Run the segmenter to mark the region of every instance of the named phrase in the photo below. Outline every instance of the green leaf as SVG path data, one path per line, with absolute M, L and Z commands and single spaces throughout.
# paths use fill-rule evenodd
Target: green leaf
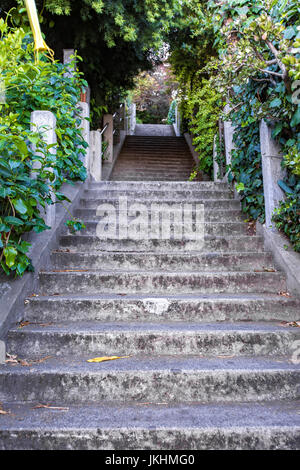
M 285 30 L 283 35 L 284 37 L 284 39 L 292 39 L 295 35 L 296 37 L 296 33 L 295 30 L 293 26 L 291 26 L 289 27 Z
M 24 221 L 23 221 L 20 219 L 12 216 L 8 216 L 4 218 L 4 222 L 11 225 L 20 226 L 24 225 Z
M 272 101 L 271 102 L 269 106 L 270 106 L 270 108 L 280 107 L 282 103 L 282 100 L 280 98 L 276 98 Z
M 296 127 L 300 122 L 300 106 L 298 106 L 297 110 L 293 116 L 293 117 L 290 124 L 291 126 L 292 127 Z
M 12 268 L 14 266 L 16 258 L 18 254 L 17 250 L 15 248 L 11 247 L 6 247 L 3 251 L 4 255 L 6 259 L 6 265 L 10 268 Z
M 279 179 L 278 184 L 285 193 L 289 194 L 293 194 L 293 190 L 288 186 L 287 186 L 285 182 L 281 180 L 280 181 Z
M 26 205 L 24 201 L 22 199 L 18 199 L 16 200 L 12 200 L 12 202 L 15 208 L 19 213 L 23 215 L 26 214 L 28 210 Z

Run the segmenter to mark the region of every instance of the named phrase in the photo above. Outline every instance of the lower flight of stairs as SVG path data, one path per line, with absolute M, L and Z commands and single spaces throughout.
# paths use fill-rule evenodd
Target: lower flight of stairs
M 295 295 L 288 296 L 285 275 L 275 270 L 271 254 L 265 251 L 262 238 L 250 233 L 230 190 L 224 183 L 143 182 L 91 182 L 74 215 L 85 220 L 87 230 L 75 235 L 65 232 L 52 256 L 52 270 L 39 273 L 40 289 L 27 299 L 24 312 L 20 312 L 21 323 L 12 327 L 6 340 L 11 361 L 0 367 L 0 409 L 9 414 L 0 414 L 0 449 L 119 449 L 184 450 L 207 449 L 300 449 L 300 407 L 299 366 L 293 358 L 300 330 L 281 323 L 299 320 L 300 301 Z M 189 240 L 120 240 L 98 239 L 96 231 L 100 216 L 96 209 L 103 203 L 118 207 L 120 196 L 128 198 L 128 204 L 141 203 L 150 208 L 155 203 L 172 204 L 176 203 L 205 204 L 205 238 L 203 248 L 192 247 Z M 121 359 L 91 364 L 88 359 L 111 355 L 126 356 Z

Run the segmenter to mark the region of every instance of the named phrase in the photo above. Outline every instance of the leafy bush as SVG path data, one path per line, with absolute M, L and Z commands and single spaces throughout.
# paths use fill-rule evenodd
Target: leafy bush
M 218 120 L 222 104 L 221 95 L 215 91 L 207 80 L 204 79 L 199 81 L 194 81 L 194 85 L 187 97 L 184 106 L 184 115 L 188 122 L 188 127 L 193 137 L 193 142 L 195 149 L 199 155 L 199 160 L 198 169 L 212 176 L 213 168 L 213 152 L 214 138 L 216 134 L 218 126 Z
M 259 90 L 256 83 L 250 80 L 245 84 L 239 87 L 234 87 L 234 99 L 238 106 L 229 113 L 229 118 L 235 128 L 233 139 L 235 149 L 232 152 L 232 160 L 229 168 L 229 181 L 236 183 L 236 188 L 240 194 L 243 212 L 250 218 L 264 223 L 265 219 L 264 194 L 262 168 L 262 159 L 260 146 L 259 117 L 257 111 L 260 102 L 255 93 Z
M 22 29 L 9 29 L 4 21 L 0 18 L 0 79 L 6 94 L 6 102 L 0 104 L 0 266 L 8 275 L 13 272 L 20 276 L 27 270 L 33 269 L 27 254 L 31 244 L 23 240 L 23 235 L 32 231 L 39 233 L 49 228 L 44 221 L 43 211 L 48 205 L 69 200 L 60 191 L 61 185 L 85 180 L 86 172 L 83 161 L 87 145 L 82 136 L 79 128 L 81 121 L 77 105 L 82 89 L 86 84 L 76 71 L 72 77 L 66 75 L 68 68 L 57 62 L 53 62 L 44 56 L 36 63 L 31 36 Z M 49 146 L 43 140 L 43 130 L 30 129 L 31 112 L 35 110 L 48 110 L 55 114 L 57 121 L 57 145 Z

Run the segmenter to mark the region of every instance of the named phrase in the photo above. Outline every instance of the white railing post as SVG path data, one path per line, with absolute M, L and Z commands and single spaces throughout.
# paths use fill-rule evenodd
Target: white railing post
M 107 161 L 111 163 L 113 162 L 113 133 L 114 129 L 113 128 L 113 115 L 109 114 L 107 114 L 103 116 L 103 124 L 104 128 L 108 123 L 108 125 L 104 133 L 104 137 L 106 141 L 108 144 L 107 153 L 108 157 Z
M 219 182 L 223 181 L 221 171 L 221 169 L 217 161 L 217 136 L 216 134 L 214 138 L 213 151 L 213 166 L 214 178 L 214 182 Z
M 90 173 L 96 182 L 100 182 L 102 179 L 102 136 L 100 131 L 92 131 L 90 134 Z
M 51 145 L 56 144 L 57 140 L 55 129 L 56 129 L 56 119 L 53 113 L 49 111 L 35 111 L 31 113 L 31 130 L 34 132 L 40 132 L 44 141 L 47 145 Z M 46 214 L 45 221 L 48 226 L 53 226 L 55 222 L 56 212 L 56 207 L 54 203 L 53 205 L 47 206 L 46 210 Z M 49 150 L 52 154 L 56 155 L 56 148 L 52 146 Z M 34 169 L 37 169 L 42 165 L 36 164 Z
M 88 103 L 84 102 L 78 102 L 78 107 L 80 111 L 81 122 L 80 127 L 82 130 L 82 135 L 88 146 L 86 150 L 86 156 L 85 154 L 84 164 L 87 170 L 89 171 L 89 157 L 90 151 L 89 147 L 90 143 L 90 123 L 88 119 L 89 119 L 90 115 L 90 109 Z
M 63 62 L 65 65 L 70 64 L 72 60 L 71 57 L 72 56 L 75 54 L 75 50 L 73 49 L 64 49 L 63 52 Z M 74 68 L 70 66 L 68 67 L 69 71 L 65 74 L 65 78 L 72 77 L 74 70 Z
M 130 117 L 130 127 L 129 131 L 130 135 L 134 135 L 136 127 L 136 104 L 134 103 L 131 104 Z
M 125 131 L 127 130 L 126 125 L 126 103 L 124 102 L 120 108 L 120 118 L 122 119 L 121 124 L 121 130 Z
M 181 120 L 178 104 L 176 104 L 175 113 L 175 123 L 173 125 L 174 130 L 177 137 L 180 137 L 181 133 L 180 134 Z
M 224 121 L 224 142 L 225 148 L 226 162 L 226 166 L 231 165 L 232 157 L 232 152 L 235 148 L 233 141 L 233 137 L 235 130 L 233 126 L 231 121 Z M 224 110 L 226 114 L 229 114 L 230 110 L 230 106 L 226 105 Z
M 273 231 L 277 229 L 272 222 L 272 216 L 275 208 L 279 207 L 279 202 L 285 199 L 285 195 L 278 184 L 278 180 L 283 179 L 286 173 L 284 169 L 280 166 L 283 158 L 279 144 L 272 138 L 272 127 L 268 125 L 263 119 L 260 124 L 260 141 L 262 157 L 263 184 L 264 188 L 265 209 L 266 217 L 266 227 L 271 228 Z

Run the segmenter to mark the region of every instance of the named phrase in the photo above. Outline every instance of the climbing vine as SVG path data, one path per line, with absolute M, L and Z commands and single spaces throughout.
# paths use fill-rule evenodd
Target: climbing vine
M 226 0 L 220 1 L 185 1 L 185 17 L 194 18 L 188 25 L 184 17 L 179 23 L 179 32 L 171 41 L 171 61 L 178 76 L 184 76 L 185 83 L 190 83 L 192 102 L 199 102 L 202 112 L 197 116 L 198 123 L 211 107 L 211 98 L 208 92 L 199 97 L 199 88 L 194 85 L 199 76 L 208 81 L 201 84 L 202 90 L 206 87 L 221 95 L 230 109 L 229 113 L 222 118 L 231 120 L 235 127 L 234 141 L 235 149 L 232 153 L 232 163 L 228 169 L 229 179 L 240 193 L 244 213 L 255 220 L 264 221 L 264 207 L 262 169 L 259 135 L 259 124 L 262 119 L 274 125 L 273 137 L 280 143 L 283 153 L 283 164 L 287 173 L 286 178 L 278 183 L 286 194 L 286 200 L 282 201 L 274 216 L 278 228 L 286 233 L 296 250 L 300 251 L 299 240 L 299 225 L 300 129 L 300 107 L 299 103 L 300 77 L 300 10 L 298 2 L 294 0 Z M 183 106 L 185 122 L 189 131 L 193 132 L 194 126 L 187 107 Z M 199 129 L 200 142 L 211 129 L 211 122 L 207 121 L 207 126 L 203 118 L 204 127 Z M 187 58 L 182 69 L 182 57 Z M 182 86 L 184 98 L 188 95 Z M 200 168 L 203 154 L 200 151 Z M 192 46 L 196 43 L 200 44 L 199 48 Z M 212 140 L 207 138 L 209 148 Z

